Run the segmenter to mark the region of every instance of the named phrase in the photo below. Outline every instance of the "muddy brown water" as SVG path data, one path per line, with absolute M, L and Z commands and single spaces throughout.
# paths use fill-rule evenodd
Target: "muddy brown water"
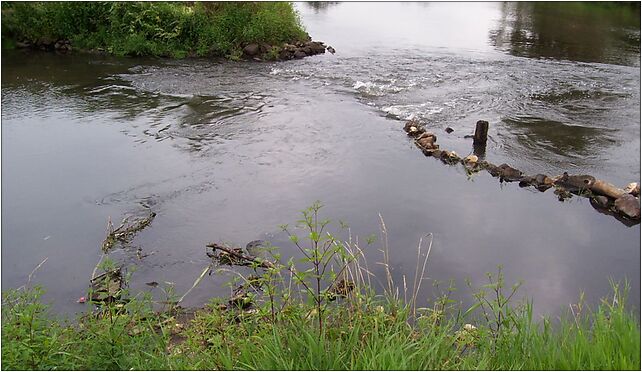
M 429 281 L 456 279 L 459 301 L 471 301 L 463 279 L 482 284 L 486 273 L 503 264 L 507 283 L 524 280 L 521 296 L 534 300 L 535 313 L 555 313 L 577 300 L 582 290 L 593 305 L 610 290 L 608 279 L 631 281 L 630 306 L 640 309 L 640 225 L 628 227 L 612 217 L 595 212 L 586 199 L 575 197 L 561 204 L 552 193 L 518 188 L 517 184 L 502 184 L 484 172 L 468 177 L 461 167 L 448 167 L 418 151 L 402 130 L 405 119 L 416 117 L 437 133 L 441 146 L 467 156 L 472 150 L 469 135 L 478 119 L 491 122 L 486 158 L 497 165 L 506 162 L 527 173 L 587 173 L 621 186 L 640 179 L 640 10 L 562 4 L 496 3 L 298 3 L 302 21 L 312 36 L 333 46 L 338 53 L 279 63 L 231 63 L 226 61 L 143 59 L 5 51 L 2 56 L 2 289 L 21 286 L 35 266 L 48 257 L 32 281 L 48 288 L 46 299 L 63 315 L 84 310 L 75 300 L 85 292 L 100 249 L 109 216 L 116 224 L 124 215 L 141 215 L 147 206 L 158 214 L 150 227 L 138 234 L 130 247 L 116 249 L 111 256 L 117 262 L 134 268 L 131 290 L 151 290 L 158 299 L 169 281 L 179 296 L 187 290 L 208 263 L 204 244 L 223 241 L 243 245 L 254 239 L 268 239 L 282 248 L 285 257 L 297 254 L 277 226 L 299 220 L 299 211 L 320 199 L 324 203 L 323 216 L 347 222 L 362 240 L 378 230 L 380 212 L 387 225 L 394 278 L 414 277 L 417 243 L 424 233 L 435 234 L 421 299 L 434 294 Z M 200 306 L 212 296 L 228 294 L 224 277 L 210 276 L 185 298 L 185 306 Z M 381 277 L 379 241 L 366 249 L 374 272 Z M 143 284 L 154 281 L 162 284 L 154 289 Z

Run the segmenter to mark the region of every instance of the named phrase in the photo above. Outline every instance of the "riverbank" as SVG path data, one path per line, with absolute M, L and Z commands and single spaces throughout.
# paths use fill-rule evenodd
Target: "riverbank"
M 53 320 L 39 300 L 40 290 L 3 292 L 2 315 L 2 368 L 10 370 L 52 369 L 83 370 L 117 369 L 122 370 L 216 370 L 250 369 L 269 370 L 397 370 L 401 369 L 420 370 L 470 369 L 504 370 L 640 370 L 640 325 L 635 316 L 625 310 L 623 293 L 616 286 L 614 294 L 595 309 L 576 304 L 559 323 L 548 318 L 537 322 L 532 319 L 529 305 L 518 307 L 485 308 L 491 318 L 467 319 L 468 311 L 451 306 L 446 296 L 436 300 L 431 308 L 423 309 L 413 324 L 407 322 L 412 310 L 402 303 L 372 297 L 351 297 L 327 309 L 324 330 L 320 335 L 314 306 L 299 302 L 287 305 L 273 318 L 268 304 L 249 311 L 222 311 L 220 300 L 214 300 L 205 308 L 190 313 L 176 308 L 162 312 L 153 312 L 149 299 L 136 299 L 124 305 L 109 306 L 99 315 L 86 315 L 71 324 Z M 483 307 L 487 300 L 480 300 L 479 306 Z
M 313 42 L 302 26 L 298 16 L 290 3 L 207 3 L 197 2 L 181 3 L 147 2 L 116 3 L 104 2 L 74 3 L 58 2 L 2 3 L 2 39 L 4 48 L 27 48 L 62 52 L 81 51 L 113 54 L 119 56 L 152 56 L 177 58 L 192 57 L 223 57 L 234 59 L 286 60 L 324 53 L 327 47 L 319 42 Z

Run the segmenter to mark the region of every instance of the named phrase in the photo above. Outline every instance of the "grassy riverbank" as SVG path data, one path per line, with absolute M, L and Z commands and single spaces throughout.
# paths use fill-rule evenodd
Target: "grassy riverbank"
M 506 318 L 498 324 L 492 318 L 459 319 L 442 312 L 443 301 L 436 301 L 434 307 L 423 311 L 412 325 L 407 322 L 412 309 L 399 303 L 363 297 L 360 302 L 349 301 L 328 311 L 324 330 L 320 337 L 314 306 L 299 303 L 288 305 L 272 320 L 270 308 L 263 306 L 252 312 L 224 311 L 214 302 L 200 311 L 190 321 L 171 312 L 161 313 L 153 312 L 149 300 L 132 301 L 122 307 L 113 306 L 106 309 L 102 316 L 85 316 L 76 323 L 65 324 L 50 320 L 45 307 L 38 300 L 39 291 L 11 291 L 4 293 L 2 308 L 2 369 L 138 370 L 191 369 L 329 370 L 340 369 L 376 370 L 475 369 L 565 370 L 640 370 L 640 329 L 638 320 L 625 310 L 622 293 L 616 290 L 613 297 L 592 310 L 584 309 L 581 313 L 569 314 L 558 323 L 547 320 L 536 322 L 531 318 L 530 307 L 503 309 Z M 475 328 L 465 325 L 465 321 L 475 323 Z
M 69 40 L 75 49 L 100 50 L 119 55 L 186 57 L 191 56 L 226 56 L 232 58 L 239 57 L 244 46 L 250 43 L 264 43 L 275 45 L 287 42 L 304 41 L 307 36 L 291 3 L 281 2 L 57 2 L 2 2 L 2 38 L 4 47 L 15 46 L 17 42 L 26 42 L 36 46 L 59 40 Z
M 212 263 L 201 272 L 190 290 L 178 298 L 169 283 L 158 285 L 165 298 L 153 300 L 147 293 L 132 297 L 111 275 L 95 276 L 92 292 L 88 297 L 100 302 L 89 304 L 85 315 L 71 322 L 56 321 L 41 301 L 42 290 L 24 288 L 2 292 L 2 369 L 125 370 L 216 370 L 220 369 L 299 370 L 484 370 L 640 370 L 640 319 L 626 308 L 627 285 L 612 283 L 612 294 L 596 307 L 590 308 L 580 299 L 559 319 L 533 319 L 532 303 L 518 301 L 519 284 L 507 287 L 500 267 L 496 273 L 488 273 L 488 283 L 477 288 L 468 282 L 474 304 L 467 309 L 452 299 L 454 287 L 436 287 L 437 296 L 424 308 L 418 307 L 418 296 L 432 244 L 431 234 L 422 237 L 417 249 L 417 264 L 414 278 L 404 278 L 402 287 L 396 284 L 391 273 L 385 223 L 381 219 L 381 243 L 383 278 L 374 277 L 357 238 L 340 239 L 333 235 L 330 221 L 320 218 L 321 204 L 315 203 L 295 226 L 281 226 L 303 258 L 282 262 L 278 249 L 264 242 L 254 241 L 245 250 L 210 243 Z M 213 269 L 218 274 L 231 274 L 231 297 L 214 299 L 202 309 L 190 313 L 177 306 Z M 110 273 L 117 267 L 108 258 L 96 267 Z M 374 294 L 372 282 L 381 282 L 383 295 Z M 365 244 L 375 244 L 371 238 Z

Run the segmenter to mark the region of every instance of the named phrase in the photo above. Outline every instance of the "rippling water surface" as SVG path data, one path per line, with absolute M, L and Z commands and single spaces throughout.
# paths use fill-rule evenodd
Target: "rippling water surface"
M 417 242 L 426 232 L 435 234 L 427 275 L 432 280 L 456 279 L 465 302 L 464 277 L 478 283 L 499 264 L 503 264 L 507 282 L 525 280 L 523 295 L 535 300 L 535 312 L 557 312 L 585 291 L 590 302 L 608 293 L 608 278 L 632 280 L 631 303 L 640 308 L 640 229 L 593 210 L 588 201 L 577 197 L 561 204 L 550 191 L 543 193 L 500 183 L 484 172 L 469 177 L 461 167 L 448 167 L 421 154 L 401 131 L 405 120 L 416 117 L 437 133 L 440 145 L 464 155 L 473 152 L 469 138 L 478 119 L 491 122 L 487 159 L 496 164 L 507 162 L 527 173 L 587 173 L 621 186 L 640 179 L 640 27 L 639 10 L 538 3 L 298 3 L 302 21 L 312 36 L 336 48 L 337 53 L 278 63 L 235 63 L 207 60 L 165 60 L 7 52 L 2 57 L 2 289 L 22 285 L 35 265 L 48 258 L 33 280 L 48 287 L 48 298 L 60 312 L 81 311 L 75 300 L 83 294 L 97 260 L 109 216 L 117 223 L 123 216 L 142 214 L 149 207 L 158 214 L 152 225 L 137 236 L 132 246 L 115 250 L 114 260 L 136 268 L 130 287 L 145 290 L 144 282 L 174 282 L 177 294 L 185 292 L 208 263 L 204 245 L 212 240 L 244 244 L 253 239 L 270 239 L 289 255 L 296 255 L 277 226 L 297 221 L 299 211 L 318 199 L 325 203 L 324 216 L 348 222 L 352 233 L 363 237 L 379 232 L 379 212 L 386 222 L 395 278 L 414 275 Z M 224 277 L 210 276 L 186 298 L 186 306 L 198 306 L 211 296 L 225 294 Z M 380 241 L 367 248 L 372 266 L 380 259 Z M 429 297 L 432 289 L 426 284 L 422 296 Z M 138 249 L 149 256 L 138 259 Z

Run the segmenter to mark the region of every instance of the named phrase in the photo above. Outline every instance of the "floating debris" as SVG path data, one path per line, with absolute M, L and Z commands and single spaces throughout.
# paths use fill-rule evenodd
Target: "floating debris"
M 96 303 L 110 303 L 120 301 L 124 282 L 121 268 L 116 268 L 97 276 L 90 281 L 91 285 L 89 296 L 90 301 Z
M 271 268 L 274 266 L 272 262 L 261 258 L 244 253 L 243 248 L 232 248 L 216 243 L 212 243 L 205 246 L 212 249 L 212 252 L 206 252 L 207 256 L 215 260 L 222 265 L 245 266 L 257 265 L 258 267 L 267 268 Z
M 151 224 L 156 215 L 157 214 L 151 211 L 147 217 L 136 220 L 129 224 L 129 217 L 124 218 L 119 227 L 114 229 L 110 219 L 108 223 L 108 233 L 102 244 L 102 250 L 106 253 L 112 249 L 117 242 L 126 243 L 133 238 L 134 235 Z

